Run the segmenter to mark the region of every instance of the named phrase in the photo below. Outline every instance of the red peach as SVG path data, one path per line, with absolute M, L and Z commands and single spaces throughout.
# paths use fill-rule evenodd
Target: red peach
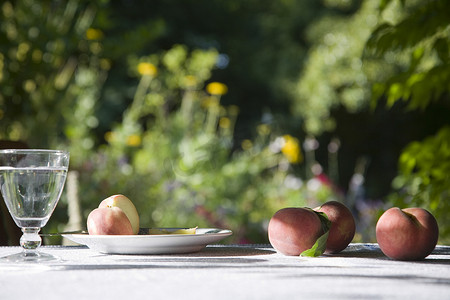
M 139 224 L 140 220 L 139 219 L 139 215 L 136 208 L 132 202 L 129 198 L 123 195 L 117 194 L 119 195 L 114 195 L 109 197 L 105 199 L 99 204 L 99 208 L 108 208 L 117 207 L 123 210 L 130 222 L 132 226 L 134 234 L 138 234 L 140 225 Z
M 306 250 L 311 249 L 319 237 L 324 233 L 322 227 L 321 221 L 317 213 L 310 209 L 306 208 L 298 208 L 293 207 L 289 208 L 283 208 L 276 212 L 271 219 L 268 226 L 268 237 L 271 244 L 277 251 L 283 254 L 297 256 Z
M 92 211 L 88 216 L 87 221 L 87 227 L 89 234 L 94 235 L 133 235 L 133 230 L 132 225 L 123 210 L 117 207 L 112 207 L 110 208 L 97 208 Z
M 431 213 L 422 208 L 409 208 L 401 209 L 397 207 L 393 207 L 384 212 L 376 224 L 376 238 L 382 252 L 387 256 L 393 259 L 400 260 L 422 260 L 432 252 L 437 244 L 439 232 L 437 221 Z
M 345 249 L 353 239 L 356 229 L 355 221 L 353 216 L 350 210 L 343 204 L 337 201 L 328 201 L 319 207 L 315 208 L 316 211 L 325 213 L 331 223 L 331 226 L 327 240 L 325 253 L 337 253 Z

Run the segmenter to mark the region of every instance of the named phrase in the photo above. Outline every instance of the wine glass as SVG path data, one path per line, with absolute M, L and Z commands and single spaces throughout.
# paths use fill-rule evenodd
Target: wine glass
M 39 234 L 40 229 L 46 225 L 59 200 L 66 180 L 69 163 L 69 152 L 58 150 L 45 150 L 33 149 L 27 150 L 8 149 L 0 151 L 0 190 L 9 212 L 17 225 L 23 232 L 20 242 L 23 252 L 0 258 L 4 261 L 17 262 L 35 262 L 55 260 L 58 258 L 39 251 L 42 240 Z

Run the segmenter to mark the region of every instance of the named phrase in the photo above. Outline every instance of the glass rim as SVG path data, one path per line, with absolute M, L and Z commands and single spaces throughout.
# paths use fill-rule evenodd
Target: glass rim
M 45 154 L 70 154 L 69 151 L 65 150 L 61 150 L 43 149 L 0 149 L 0 154 L 12 154 L 17 153 L 24 154 L 28 153 L 29 154 L 36 154 L 40 153 Z

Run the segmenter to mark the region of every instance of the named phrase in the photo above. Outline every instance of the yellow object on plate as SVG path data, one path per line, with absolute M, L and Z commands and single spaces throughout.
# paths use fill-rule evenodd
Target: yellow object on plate
M 197 227 L 193 227 L 195 228 L 150 228 L 148 232 L 148 234 L 153 235 L 157 235 L 176 234 L 196 234 L 196 231 Z

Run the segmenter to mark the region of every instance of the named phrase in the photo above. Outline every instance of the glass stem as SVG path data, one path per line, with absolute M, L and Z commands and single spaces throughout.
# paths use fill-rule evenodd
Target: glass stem
M 25 255 L 38 255 L 38 249 L 40 246 L 42 242 L 42 240 L 39 234 L 40 228 L 36 227 L 32 227 L 30 228 L 22 228 L 23 235 L 20 239 L 20 244 L 24 251 Z

